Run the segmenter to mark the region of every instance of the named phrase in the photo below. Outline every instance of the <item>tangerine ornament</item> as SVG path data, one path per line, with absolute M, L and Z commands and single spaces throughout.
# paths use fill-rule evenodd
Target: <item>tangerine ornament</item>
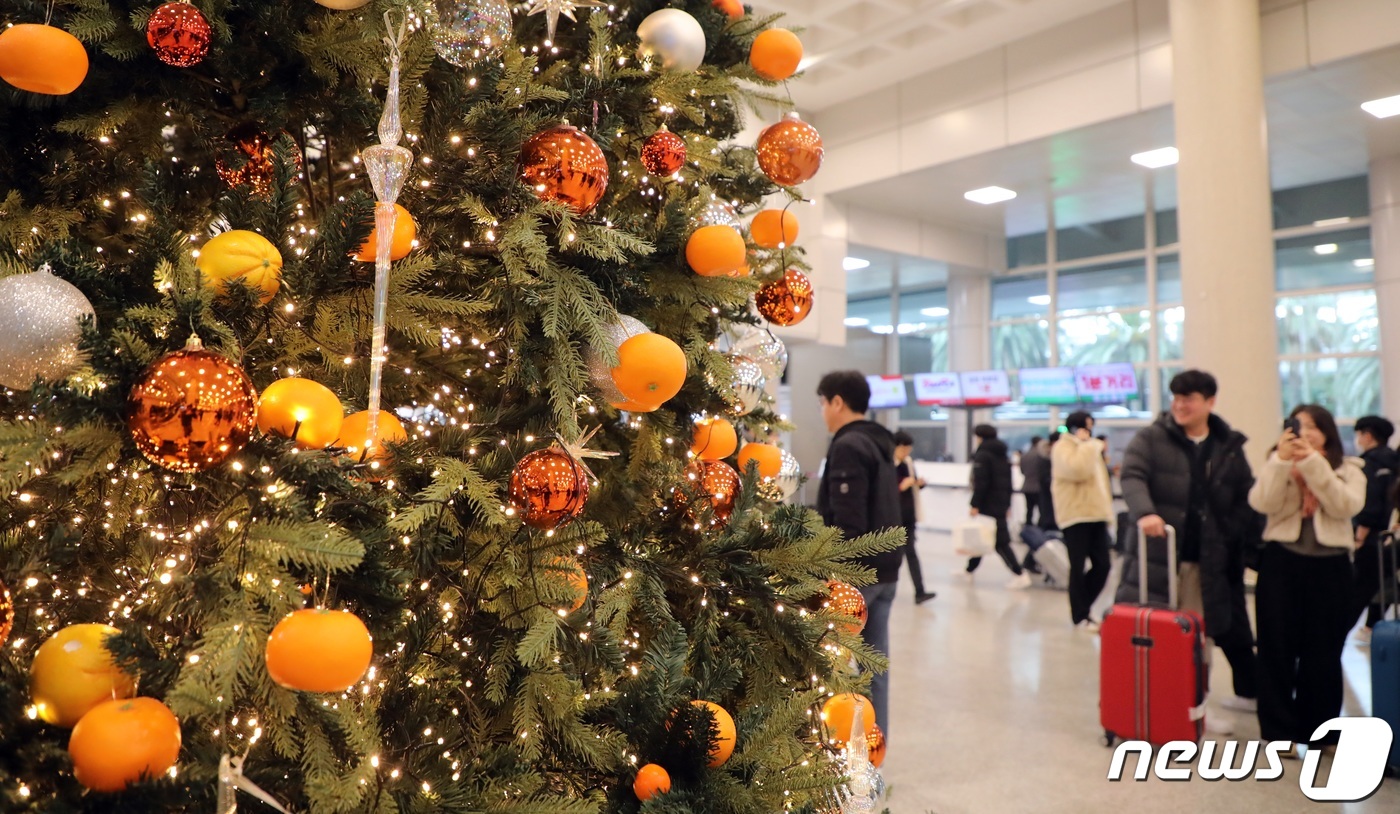
M 862 728 L 868 740 L 873 734 L 876 724 L 873 708 L 869 698 L 861 694 L 843 693 L 834 696 L 826 701 L 821 712 L 821 717 L 827 728 L 833 742 L 842 743 L 849 741 L 852 735 L 855 713 L 858 704 L 863 706 L 862 718 L 863 722 Z
M 509 487 L 509 499 L 512 506 L 528 526 L 544 530 L 557 529 L 580 515 L 588 499 L 590 487 L 588 471 L 582 463 L 559 445 L 527 454 L 512 469 Z
M 377 469 L 393 457 L 387 445 L 405 443 L 409 438 L 402 423 L 392 412 L 381 409 L 378 415 L 376 431 L 373 438 L 369 432 L 369 410 L 361 411 L 344 417 L 339 434 L 338 445 L 344 447 L 349 455 L 354 456 L 360 464 L 369 462 L 372 468 Z
M 528 139 L 522 147 L 517 166 L 519 177 L 540 200 L 564 203 L 579 215 L 587 214 L 599 205 L 607 189 L 610 174 L 603 150 L 588 136 L 570 125 L 560 125 L 545 130 Z
M 772 181 L 781 186 L 793 186 L 811 179 L 820 169 L 824 155 L 823 143 L 820 135 L 813 126 L 801 120 L 797 113 L 793 112 L 786 115 L 783 120 L 768 127 L 759 136 L 756 147 L 757 161 L 762 172 Z
M 779 249 L 794 245 L 799 233 L 799 221 L 796 215 L 785 209 L 768 209 L 760 212 L 754 217 L 750 225 L 750 234 L 754 243 L 761 248 L 770 249 Z
M 118 629 L 102 624 L 76 624 L 64 628 L 52 636 L 39 647 L 30 666 L 30 696 L 40 719 L 50 724 L 63 727 L 73 727 L 90 710 L 109 699 L 127 699 L 135 694 L 135 679 L 120 669 L 104 644 L 108 638 L 119 634 Z
M 142 697 L 125 700 L 110 700 L 97 705 L 78 722 L 70 735 L 68 750 L 73 763 L 75 779 L 88 789 L 104 792 L 121 792 L 133 783 L 163 775 L 175 765 L 181 748 L 180 722 L 167 706 L 159 700 Z
M 580 563 L 572 558 L 559 557 L 554 560 L 553 564 L 556 568 L 564 570 L 562 575 L 572 590 L 572 595 L 567 613 L 573 613 L 582 608 L 587 599 L 589 587 L 586 573 Z
M 851 635 L 859 634 L 863 629 L 868 619 L 868 608 L 863 595 L 858 588 L 837 580 L 828 581 L 829 596 L 827 605 L 832 611 L 851 618 L 855 621 L 837 623 Z
M 14 606 L 11 593 L 4 583 L 0 580 L 0 648 L 5 644 L 13 627 L 14 617 Z
M 699 228 L 687 240 L 685 253 L 688 264 L 694 272 L 702 276 L 741 276 L 748 269 L 746 247 L 742 236 L 737 229 L 726 225 L 712 225 Z
M 872 727 L 874 732 L 867 738 L 867 744 L 871 763 L 877 768 L 881 767 L 887 755 L 887 742 L 880 727 L 877 724 Z
M 668 177 L 680 170 L 686 160 L 687 152 L 684 140 L 664 127 L 645 139 L 641 152 L 641 161 L 645 169 L 653 175 Z
M 783 278 L 763 285 L 755 295 L 755 303 L 760 314 L 773 323 L 782 326 L 793 326 L 805 320 L 812 311 L 814 299 L 814 290 L 810 280 L 803 272 L 795 269 L 789 269 L 784 272 Z
M 259 294 L 260 301 L 265 304 L 271 300 L 279 289 L 283 260 L 277 248 L 261 234 L 247 230 L 231 230 L 222 233 L 209 240 L 201 249 L 196 262 L 206 285 L 214 287 L 219 295 L 226 293 L 230 281 L 239 280 Z
M 671 787 L 671 782 L 668 772 L 659 765 L 651 763 L 642 766 L 639 770 L 633 784 L 633 790 L 638 800 L 644 802 L 656 795 L 668 792 Z
M 19 89 L 34 93 L 50 95 L 66 95 L 77 89 L 86 77 L 89 66 L 88 54 L 80 41 L 70 33 L 52 26 L 35 24 L 17 24 L 0 33 L 0 79 Z
M 803 46 L 799 38 L 792 32 L 778 27 L 761 32 L 754 40 L 749 57 L 750 65 L 759 76 L 770 81 L 782 81 L 792 76 L 797 71 L 803 56 Z
M 708 765 L 712 768 L 716 768 L 724 764 L 731 756 L 735 747 L 737 735 L 736 727 L 732 717 L 724 708 L 710 701 L 697 700 L 691 702 L 693 706 L 700 707 L 709 711 L 713 717 L 716 731 L 716 737 L 709 751 L 710 761 Z
M 688 471 L 688 479 L 710 498 L 715 521 L 719 523 L 727 523 L 733 514 L 742 483 L 738 473 L 728 464 L 718 460 L 700 460 L 693 463 Z
M 286 616 L 272 630 L 265 649 L 265 660 L 269 675 L 278 685 L 289 689 L 321 693 L 342 693 L 358 682 L 368 669 L 373 656 L 373 641 L 364 623 L 351 612 L 322 609 L 303 609 Z
M 776 478 L 780 473 L 783 463 L 782 452 L 779 447 L 764 443 L 746 443 L 740 451 L 737 459 L 738 469 L 741 473 L 747 472 L 750 462 L 757 462 L 759 476 L 764 479 Z
M 394 203 L 395 217 L 390 254 L 391 260 L 396 261 L 403 259 L 412 251 L 416 237 L 416 225 L 407 209 L 400 204 Z M 354 256 L 356 260 L 363 262 L 376 262 L 379 233 L 377 225 Z
M 712 5 L 727 16 L 731 20 L 738 19 L 744 16 L 744 9 L 740 0 L 712 0 Z
M 175 472 L 198 473 L 218 465 L 245 446 L 257 424 L 257 394 L 244 371 L 220 353 L 205 350 L 198 336 L 191 335 L 184 349 L 165 355 L 152 364 L 129 394 L 127 405 L 128 429 L 139 451 L 153 463 Z
M 324 385 L 309 379 L 292 377 L 276 380 L 261 393 L 258 409 L 258 429 L 264 433 L 292 439 L 300 449 L 324 449 L 340 438 L 344 417 L 344 410 L 337 395 Z
M 200 63 L 207 54 L 212 36 L 211 27 L 200 11 L 186 0 L 164 4 L 155 9 L 148 19 L 147 32 L 148 43 L 162 62 L 175 67 L 191 67 Z
M 738 446 L 737 433 L 732 423 L 721 417 L 706 417 L 695 423 L 691 452 L 698 458 L 706 460 L 720 460 L 728 457 L 734 453 Z
M 647 412 L 653 411 L 678 393 L 684 384 L 688 369 L 684 351 L 675 342 L 660 334 L 649 332 L 628 338 L 618 348 L 619 364 L 611 370 L 613 382 L 629 404 L 639 406 L 653 405 Z

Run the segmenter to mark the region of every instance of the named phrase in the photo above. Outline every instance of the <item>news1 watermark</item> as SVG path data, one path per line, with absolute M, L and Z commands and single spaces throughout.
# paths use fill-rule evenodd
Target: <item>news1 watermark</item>
M 1289 741 L 1206 742 L 1172 741 L 1156 749 L 1146 741 L 1124 741 L 1115 750 L 1106 779 L 1116 782 L 1123 781 L 1128 754 L 1137 754 L 1137 760 L 1131 776 L 1134 781 L 1146 781 L 1150 770 L 1158 779 L 1166 781 L 1188 781 L 1196 777 L 1208 781 L 1277 781 L 1284 776 L 1283 756 L 1295 746 Z M 1319 802 L 1358 802 L 1373 796 L 1384 780 L 1395 734 L 1386 720 L 1372 717 L 1333 718 L 1317 728 L 1310 739 L 1316 743 L 1335 733 L 1338 737 L 1326 782 L 1319 786 L 1317 782 L 1322 750 L 1310 749 L 1305 754 L 1299 779 L 1300 790 L 1309 799 Z

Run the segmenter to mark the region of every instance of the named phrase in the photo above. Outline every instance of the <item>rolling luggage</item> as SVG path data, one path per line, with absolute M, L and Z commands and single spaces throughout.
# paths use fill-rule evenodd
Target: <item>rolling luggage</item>
M 1044 531 L 1035 526 L 1022 526 L 1020 538 L 1031 549 L 1031 555 L 1039 569 L 1046 577 L 1046 582 L 1052 586 L 1064 589 L 1068 587 L 1070 564 L 1067 549 L 1059 531 Z
M 1119 512 L 1116 518 L 1115 534 L 1113 550 L 1120 554 L 1126 554 L 1136 537 L 1136 527 L 1132 520 L 1129 512 Z
M 1392 742 L 1387 765 L 1391 774 L 1400 774 L 1400 618 L 1384 618 L 1373 627 L 1371 642 L 1371 675 L 1373 715 L 1388 722 L 1397 737 Z M 1380 603 L 1388 616 L 1391 609 L 1400 603 L 1400 587 L 1396 583 L 1393 573 L 1388 573 L 1384 565 L 1387 548 L 1393 557 L 1399 558 L 1395 535 L 1388 532 L 1381 536 L 1378 550 L 1381 563 L 1381 577 Z
M 1150 607 L 1147 603 L 1147 536 L 1139 534 L 1139 568 L 1140 604 L 1122 603 L 1115 605 L 1105 617 L 1101 627 L 1100 717 L 1106 744 L 1112 746 L 1116 739 L 1143 740 L 1159 746 L 1175 740 L 1198 742 L 1203 735 L 1207 674 L 1203 620 L 1197 614 L 1175 609 L 1178 600 L 1175 528 L 1167 526 L 1169 608 Z

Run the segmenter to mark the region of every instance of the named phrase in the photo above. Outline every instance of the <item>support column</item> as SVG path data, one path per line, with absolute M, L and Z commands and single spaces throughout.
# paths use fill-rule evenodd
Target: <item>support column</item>
M 1252 463 L 1260 464 L 1279 429 L 1280 405 L 1274 294 L 1274 254 L 1270 182 L 1262 74 L 1259 0 L 1170 0 L 1174 69 L 1173 89 L 1176 137 L 1181 156 L 1177 171 L 1183 295 L 1186 305 L 1184 336 L 1186 364 L 1212 372 L 1220 382 L 1218 409 L 1224 418 L 1251 438 L 1247 451 Z
M 990 276 L 982 271 L 950 270 L 947 292 L 949 313 L 949 362 L 952 370 L 961 371 L 984 370 L 988 365 L 989 347 L 990 295 L 991 291 Z M 948 424 L 948 450 L 958 462 L 965 462 L 969 439 L 966 417 L 959 411 L 953 411 Z
M 1375 261 L 1374 276 L 1381 336 L 1382 415 L 1400 415 L 1400 155 L 1373 160 L 1370 166 L 1371 234 Z

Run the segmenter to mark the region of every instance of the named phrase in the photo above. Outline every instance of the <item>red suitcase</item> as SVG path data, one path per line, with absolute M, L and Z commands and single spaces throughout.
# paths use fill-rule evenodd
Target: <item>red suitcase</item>
M 1157 538 L 1167 546 L 1170 608 L 1150 607 L 1147 603 L 1147 538 L 1139 533 L 1139 579 L 1141 604 L 1121 603 L 1114 606 L 1105 617 L 1101 627 L 1100 715 L 1107 745 L 1112 746 L 1116 739 L 1143 740 L 1159 746 L 1175 740 L 1198 742 L 1203 734 L 1207 672 L 1203 621 L 1196 613 L 1176 610 L 1178 594 L 1175 530 L 1168 525 L 1166 539 Z

